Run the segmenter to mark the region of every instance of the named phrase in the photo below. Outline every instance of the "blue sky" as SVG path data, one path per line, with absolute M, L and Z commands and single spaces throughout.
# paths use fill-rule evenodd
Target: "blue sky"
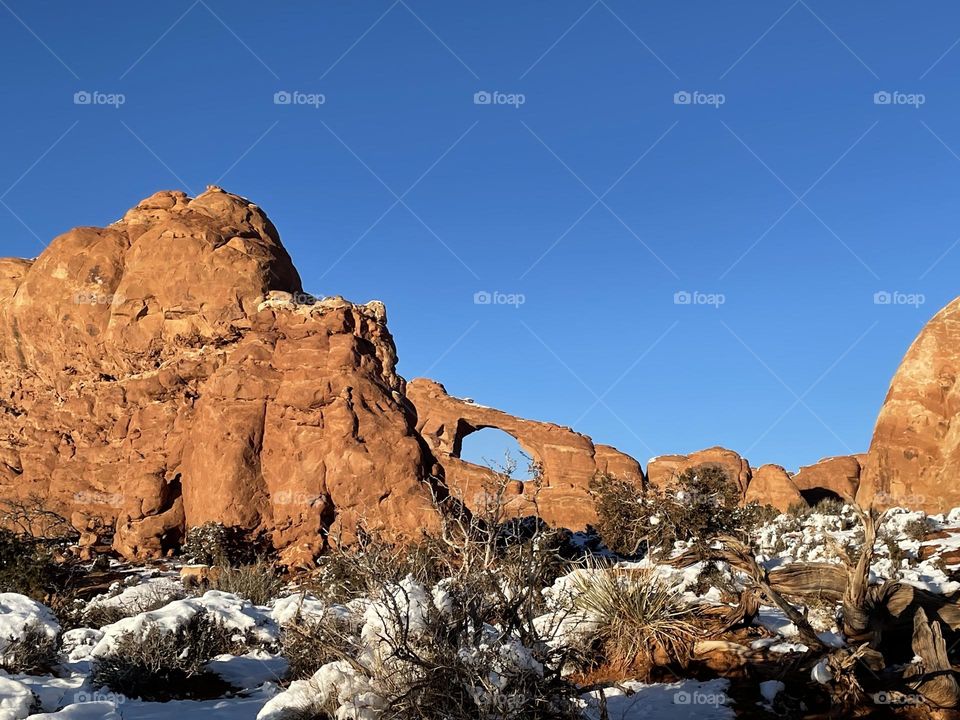
M 405 377 L 432 376 L 457 394 L 525 416 L 568 425 L 640 458 L 720 444 L 744 453 L 754 465 L 772 461 L 792 469 L 825 456 L 866 450 L 876 415 L 900 358 L 927 319 L 956 295 L 958 237 L 960 10 L 952 3 L 783 1 L 630 3 L 623 0 L 456 3 L 422 0 L 264 4 L 247 2 L 86 3 L 0 1 L 0 51 L 6 112 L 1 116 L 0 227 L 3 254 L 34 257 L 49 239 L 75 225 L 107 223 L 159 188 L 198 192 L 211 182 L 253 199 L 270 213 L 312 293 L 386 302 Z M 300 93 L 290 104 L 276 104 L 277 92 Z M 478 292 L 499 293 L 489 305 L 475 302 Z M 477 92 L 498 93 L 490 103 L 474 102 Z

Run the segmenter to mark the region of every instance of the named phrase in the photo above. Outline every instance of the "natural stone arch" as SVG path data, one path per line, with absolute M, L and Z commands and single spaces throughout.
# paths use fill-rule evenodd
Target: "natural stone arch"
M 483 428 L 491 427 L 511 435 L 538 464 L 542 473 L 535 507 L 527 493 L 535 492 L 518 483 L 513 488 L 517 496 L 511 503 L 511 513 L 521 516 L 539 510 L 544 520 L 551 525 L 580 530 L 596 520 L 589 492 L 589 484 L 598 472 L 608 473 L 642 486 L 644 477 L 637 461 L 611 447 L 594 444 L 591 439 L 567 427 L 519 418 L 499 410 L 450 396 L 441 384 L 425 379 L 416 379 L 407 385 L 407 397 L 415 407 L 417 415 L 417 429 L 443 468 L 448 487 L 469 505 L 476 491 L 476 483 L 490 478 L 492 473 L 485 468 L 464 461 L 459 457 L 464 437 Z
M 460 460 L 465 463 L 478 466 L 487 469 L 498 470 L 485 465 L 481 465 L 463 457 L 464 440 L 470 437 L 475 437 L 487 431 L 493 431 L 513 440 L 524 457 L 512 458 L 519 462 L 518 470 L 523 472 L 526 478 L 532 477 L 533 472 L 528 472 L 523 460 L 527 457 L 531 466 L 540 466 L 542 462 L 536 449 L 515 434 L 495 424 L 480 424 L 474 425 L 461 419 L 458 423 L 454 438 L 453 449 L 451 456 Z

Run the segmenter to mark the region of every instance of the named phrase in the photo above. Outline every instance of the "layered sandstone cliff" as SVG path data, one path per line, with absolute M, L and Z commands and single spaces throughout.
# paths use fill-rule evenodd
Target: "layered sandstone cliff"
M 427 527 L 436 522 L 431 500 L 429 452 L 414 429 L 382 303 L 359 306 L 335 299 L 314 303 L 303 295 L 299 277 L 267 216 L 252 203 L 214 187 L 193 199 L 176 192 L 157 193 L 107 228 L 77 228 L 55 239 L 36 261 L 0 260 L 0 495 L 38 494 L 82 529 L 116 525 L 115 547 L 126 556 L 157 555 L 176 545 L 187 527 L 211 520 L 268 532 L 290 558 L 313 555 L 328 538 L 349 535 L 361 517 L 369 527 Z
M 878 506 L 905 505 L 937 512 L 960 506 L 960 385 L 957 381 L 960 374 L 960 297 L 937 313 L 923 329 L 908 350 L 893 379 L 879 415 L 864 466 L 858 497 L 861 504 L 873 502 Z

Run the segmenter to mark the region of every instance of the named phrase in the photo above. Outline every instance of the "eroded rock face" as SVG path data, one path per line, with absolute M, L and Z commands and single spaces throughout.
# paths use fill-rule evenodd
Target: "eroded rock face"
M 931 512 L 945 511 L 960 504 L 960 389 L 960 297 L 937 313 L 913 342 L 895 374 L 878 418 L 864 468 L 858 499 L 863 504 L 874 502 L 879 506 L 906 505 Z
M 523 451 L 538 465 L 542 473 L 542 481 L 536 500 L 543 519 L 551 525 L 580 530 L 596 519 L 588 490 L 590 482 L 598 472 L 605 472 L 643 486 L 643 472 L 636 460 L 608 446 L 595 446 L 591 439 L 566 427 L 514 417 L 504 412 L 450 396 L 441 384 L 427 379 L 415 379 L 408 384 L 407 395 L 417 411 L 417 428 L 443 468 L 448 488 L 469 506 L 476 504 L 478 495 L 496 478 L 492 470 L 459 459 L 462 441 L 471 432 L 490 427 L 504 431 L 515 438 Z M 518 516 L 533 512 L 532 500 L 535 489 L 532 484 L 513 483 L 511 489 L 515 494 L 510 500 L 510 509 Z
M 656 487 L 665 487 L 672 483 L 676 477 L 689 469 L 705 465 L 720 467 L 726 472 L 727 476 L 736 483 L 741 494 L 745 493 L 752 477 L 752 473 L 749 462 L 734 451 L 719 447 L 713 447 L 685 455 L 665 455 L 654 458 L 648 463 L 647 474 L 649 483 Z
M 743 501 L 749 503 L 755 501 L 764 505 L 769 504 L 784 513 L 791 507 L 805 502 L 801 494 L 790 475 L 782 466 L 767 463 L 752 471 L 752 475 Z
M 809 503 L 814 504 L 824 499 L 838 497 L 848 503 L 856 497 L 860 482 L 861 464 L 865 456 L 859 455 L 840 456 L 825 458 L 813 465 L 801 467 L 797 474 L 793 476 L 793 483 Z
M 268 531 L 290 559 L 307 559 L 321 548 L 325 538 L 349 537 L 361 518 L 369 528 L 423 528 L 437 523 L 428 485 L 432 459 L 403 400 L 404 382 L 395 372 L 396 352 L 381 303 L 358 306 L 339 299 L 304 304 L 299 276 L 265 213 L 244 199 L 213 187 L 193 200 L 178 192 L 157 193 L 108 228 L 78 228 L 56 238 L 35 262 L 7 259 L 0 262 L 0 496 L 39 494 L 83 531 L 116 524 L 115 547 L 130 558 L 157 555 L 177 543 L 186 528 L 210 520 Z

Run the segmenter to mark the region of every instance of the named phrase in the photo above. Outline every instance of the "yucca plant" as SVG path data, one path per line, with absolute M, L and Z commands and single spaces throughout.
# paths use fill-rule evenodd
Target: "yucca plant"
M 676 589 L 667 586 L 652 568 L 631 569 L 594 567 L 592 572 L 580 574 L 574 582 L 574 606 L 597 622 L 597 636 L 607 663 L 615 668 L 640 670 L 675 662 L 682 664 L 688 660 L 697 634 L 693 613 Z

